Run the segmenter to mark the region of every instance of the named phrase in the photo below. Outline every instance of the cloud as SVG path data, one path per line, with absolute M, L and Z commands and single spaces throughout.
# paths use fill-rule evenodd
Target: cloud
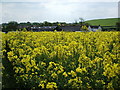
M 50 22 L 57 21 L 74 22 L 74 21 L 79 19 L 79 17 L 83 17 L 85 20 L 90 19 L 99 18 L 116 17 L 117 17 L 118 13 L 117 8 L 117 1 L 116 3 L 114 2 L 77 2 L 80 0 L 75 0 L 73 3 L 72 0 L 65 0 L 67 1 L 61 0 L 53 0 L 50 2 L 47 1 L 49 0 L 45 0 L 42 2 L 43 1 L 39 2 L 6 2 L 2 3 L 2 18 L 3 22 L 13 21 L 24 22 L 28 21 L 35 22 L 52 21 Z M 12 1 L 14 0 L 10 0 Z
M 110 3 L 106 2 L 98 2 L 100 3 L 96 2 L 98 3 L 93 3 L 89 4 L 88 8 L 89 6 L 88 13 L 86 9 L 86 11 L 84 11 L 86 15 L 84 16 L 88 18 L 89 19 L 91 19 L 94 18 L 92 19 L 97 18 L 108 18 L 112 17 L 110 18 L 117 17 L 118 17 L 118 8 L 117 3 L 109 2 Z
M 118 2 L 120 0 L 0 0 L 3 2 L 62 2 L 60 1 L 65 2 Z

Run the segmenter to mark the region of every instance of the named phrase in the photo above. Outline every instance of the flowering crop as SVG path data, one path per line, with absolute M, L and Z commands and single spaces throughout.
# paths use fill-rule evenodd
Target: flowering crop
M 56 88 L 79 88 L 84 89 L 93 88 L 100 88 L 107 89 L 105 88 L 111 89 L 120 88 L 120 47 L 119 32 L 9 32 L 8 34 L 4 34 L 2 42 L 3 42 L 3 52 L 6 52 L 5 48 L 6 42 L 8 45 L 9 51 L 7 51 L 7 57 L 12 64 L 13 65 L 13 69 L 16 73 L 14 75 L 18 84 L 21 84 L 22 87 L 29 88 L 49 88 L 47 89 Z M 5 57 L 4 55 L 3 58 Z

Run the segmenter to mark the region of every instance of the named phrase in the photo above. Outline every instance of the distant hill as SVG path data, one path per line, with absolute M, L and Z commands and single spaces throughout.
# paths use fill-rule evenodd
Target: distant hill
M 106 19 L 99 19 L 84 21 L 87 23 L 92 24 L 90 25 L 95 25 L 108 26 L 115 26 L 116 24 L 117 21 L 118 23 L 118 18 L 108 18 Z M 120 17 L 119 20 L 120 22 Z

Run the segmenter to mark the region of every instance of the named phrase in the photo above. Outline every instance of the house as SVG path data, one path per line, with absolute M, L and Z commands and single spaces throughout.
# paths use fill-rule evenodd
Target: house
M 59 26 L 59 29 L 58 26 L 44 26 L 42 27 L 31 27 L 32 32 L 33 31 L 38 31 L 36 32 L 43 31 L 55 31 L 53 30 L 62 31 L 62 30 L 65 31 L 71 31 L 75 32 L 76 31 L 80 31 L 80 26 Z
M 27 25 L 18 25 L 18 27 L 16 28 L 21 29 L 31 27 Z
M 80 26 L 59 26 L 59 29 L 58 26 L 43 26 L 41 27 L 37 26 L 39 27 L 32 26 L 31 29 L 33 31 L 39 32 L 40 31 L 54 31 L 55 30 L 60 31 L 64 30 L 62 31 L 66 31 L 79 32 L 85 32 L 83 31 L 82 30 Z M 89 32 L 90 31 L 96 32 L 98 30 L 102 31 L 100 30 L 102 30 L 101 26 L 89 26 L 87 27 Z
M 88 30 L 91 31 L 96 32 L 97 30 L 101 31 L 102 29 L 103 28 L 99 25 L 100 26 L 88 26 Z
M 80 26 L 61 26 L 60 28 L 64 31 L 71 31 L 75 32 L 76 31 L 80 31 Z
M 36 32 L 43 31 L 54 31 L 54 29 L 58 26 L 45 26 L 41 27 L 31 27 L 32 32 L 33 31 L 38 31 Z
M 28 25 L 18 25 L 17 29 L 18 28 L 19 29 L 23 29 L 26 28 L 29 32 L 30 30 L 30 26 Z

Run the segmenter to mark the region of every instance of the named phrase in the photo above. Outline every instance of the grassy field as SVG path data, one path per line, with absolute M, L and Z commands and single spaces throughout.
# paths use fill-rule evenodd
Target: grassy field
M 118 22 L 118 18 L 96 19 L 95 20 L 89 20 L 85 22 L 91 24 L 91 25 L 101 25 L 101 26 L 115 26 L 117 21 Z M 120 19 L 120 18 L 119 18 Z M 120 20 L 119 21 L 120 21 Z

